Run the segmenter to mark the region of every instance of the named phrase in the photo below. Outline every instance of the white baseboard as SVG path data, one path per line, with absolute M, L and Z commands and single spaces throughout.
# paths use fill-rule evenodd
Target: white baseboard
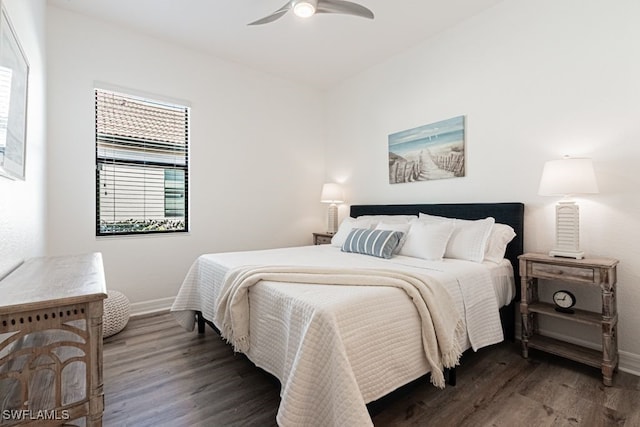
M 620 371 L 624 371 L 633 375 L 640 376 L 640 355 L 624 351 L 619 351 L 619 367 Z M 540 333 L 546 336 L 589 348 L 598 350 L 602 347 L 599 344 L 588 341 L 577 339 L 574 337 L 568 336 L 554 332 L 540 329 Z M 518 333 L 516 338 L 520 340 L 520 334 Z
M 619 351 L 619 355 L 620 359 L 619 368 L 622 371 L 638 376 L 640 376 L 640 355 L 635 354 L 624 351 Z
M 174 301 L 176 297 L 169 297 L 147 301 L 132 303 L 130 307 L 130 311 L 131 317 L 137 317 L 165 312 L 168 312 Z

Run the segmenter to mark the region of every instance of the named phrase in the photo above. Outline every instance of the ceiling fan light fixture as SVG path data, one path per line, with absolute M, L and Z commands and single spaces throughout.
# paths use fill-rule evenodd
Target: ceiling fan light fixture
M 302 18 L 306 18 L 310 17 L 314 15 L 316 11 L 316 7 L 314 2 L 308 1 L 299 1 L 294 4 L 293 11 L 295 15 Z
M 250 26 L 268 24 L 281 18 L 291 10 L 297 16 L 303 18 L 308 18 L 316 14 L 335 13 L 356 16 L 369 19 L 374 19 L 374 15 L 371 10 L 357 3 L 345 0 L 288 0 L 286 4 L 279 9 L 267 16 L 256 21 L 249 23 Z

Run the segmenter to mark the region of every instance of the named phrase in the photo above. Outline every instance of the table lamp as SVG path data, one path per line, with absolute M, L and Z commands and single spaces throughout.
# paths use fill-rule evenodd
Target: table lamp
M 571 158 L 566 155 L 563 159 L 549 161 L 545 163 L 543 170 L 538 193 L 547 196 L 563 196 L 556 206 L 556 241 L 555 246 L 548 254 L 552 256 L 580 259 L 584 258 L 584 253 L 579 246 L 579 207 L 571 197 L 573 195 L 598 193 L 598 188 L 593 167 L 592 160 L 588 158 Z
M 338 212 L 337 203 L 344 203 L 344 195 L 341 186 L 335 183 L 325 183 L 323 186 L 321 196 L 321 203 L 329 203 L 328 214 L 328 226 L 327 231 L 330 235 L 336 233 L 338 229 Z

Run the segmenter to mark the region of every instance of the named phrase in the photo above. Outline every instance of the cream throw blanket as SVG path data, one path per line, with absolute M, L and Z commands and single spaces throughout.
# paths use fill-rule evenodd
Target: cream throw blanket
M 399 271 L 378 269 L 355 269 L 290 266 L 245 266 L 230 270 L 226 276 L 218 301 L 215 323 L 222 326 L 221 335 L 239 352 L 247 352 L 249 348 L 249 303 L 248 292 L 249 288 L 262 280 L 280 282 L 357 286 L 387 286 L 399 288 L 405 291 L 412 300 L 421 318 L 422 324 L 422 341 L 426 358 L 431 368 L 431 382 L 440 389 L 445 386 L 443 370 L 457 365 L 462 352 L 459 344 L 458 335 L 464 333 L 462 318 L 456 310 L 450 296 L 444 287 L 434 279 L 409 275 Z

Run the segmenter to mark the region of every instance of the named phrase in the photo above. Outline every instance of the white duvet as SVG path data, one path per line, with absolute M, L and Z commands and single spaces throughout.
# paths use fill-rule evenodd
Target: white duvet
M 413 304 L 405 292 L 393 287 L 338 286 L 261 281 L 251 288 L 249 296 L 249 348 L 246 354 L 255 364 L 276 376 L 281 382 L 281 402 L 276 421 L 283 426 L 317 425 L 351 426 L 372 425 L 366 404 L 427 373 L 429 369 L 422 345 L 420 319 Z M 216 315 L 215 308 L 226 273 L 231 269 L 246 265 L 296 265 L 314 267 L 396 269 L 410 274 L 429 276 L 442 284 L 450 294 L 454 307 L 461 315 L 467 332 L 461 339 L 460 347 L 476 349 L 502 341 L 503 337 L 498 311 L 498 304 L 490 269 L 482 264 L 456 260 L 433 262 L 399 256 L 386 260 L 358 254 L 343 253 L 337 248 L 329 246 L 311 246 L 270 250 L 203 255 L 195 261 L 183 283 L 172 309 L 177 321 L 189 331 L 194 328 L 194 311 L 201 311 L 206 319 L 214 321 Z

